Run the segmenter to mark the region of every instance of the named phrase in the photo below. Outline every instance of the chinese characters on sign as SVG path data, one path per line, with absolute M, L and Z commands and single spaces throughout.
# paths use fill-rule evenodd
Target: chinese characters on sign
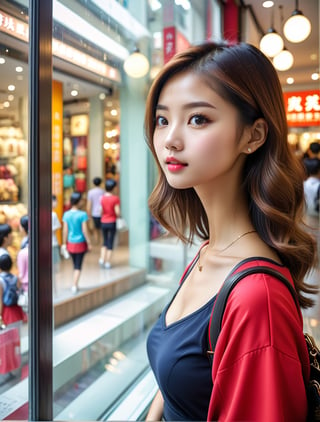
M 320 126 L 320 90 L 316 90 L 314 91 L 290 92 L 284 93 L 284 99 L 285 103 L 288 126 Z
M 28 24 L 27 24 L 8 15 L 2 11 L 0 11 L 0 29 L 1 31 L 20 39 L 26 42 L 28 42 L 29 35 L 28 28 Z
M 168 27 L 164 28 L 163 33 L 163 41 L 164 39 L 163 47 L 163 51 L 164 63 L 166 63 L 175 55 L 176 51 L 176 30 L 174 26 L 170 26 L 172 27 Z
M 52 40 L 52 55 L 88 70 L 94 73 L 114 81 L 121 82 L 121 76 L 119 70 L 101 61 L 94 58 L 89 55 L 66 44 L 54 38 Z M 0 10 L 0 31 L 8 34 L 23 41 L 28 42 L 29 38 L 29 25 L 7 14 Z
M 167 63 L 175 54 L 184 50 L 188 48 L 190 44 L 186 38 L 177 30 L 175 26 L 171 26 L 169 27 L 165 27 L 163 31 L 163 51 L 164 63 Z

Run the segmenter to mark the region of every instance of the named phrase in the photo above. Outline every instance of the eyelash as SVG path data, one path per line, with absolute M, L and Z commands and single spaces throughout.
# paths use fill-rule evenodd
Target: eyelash
M 167 123 L 167 119 L 163 116 L 159 115 L 161 116 L 156 116 L 155 119 L 155 126 L 159 127 L 164 126 L 163 124 L 159 124 L 159 120 L 165 120 Z
M 198 126 L 202 126 L 210 122 L 210 121 L 207 117 L 202 114 L 197 113 L 190 117 L 189 121 L 191 124 L 192 119 L 196 118 L 201 120 L 201 123 L 195 124 L 193 125 Z
M 190 124 L 194 126 L 202 126 L 210 122 L 210 119 L 209 119 L 205 116 L 202 114 L 198 113 L 191 116 L 188 121 L 188 124 Z M 168 123 L 167 119 L 163 116 L 159 115 L 161 116 L 156 116 L 155 121 L 155 125 L 158 127 L 165 126 L 162 124 L 160 124 L 160 120 L 165 120 L 166 124 L 168 124 Z M 199 123 L 191 123 L 194 118 L 200 119 L 201 122 Z

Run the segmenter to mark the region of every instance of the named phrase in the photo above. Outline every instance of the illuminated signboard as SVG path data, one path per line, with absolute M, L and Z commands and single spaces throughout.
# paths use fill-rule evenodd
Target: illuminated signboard
M 112 67 L 101 61 L 97 60 L 90 56 L 60 41 L 53 39 L 52 42 L 52 54 L 55 56 L 99 75 L 115 81 L 120 82 L 121 78 L 119 70 Z M 8 34 L 28 43 L 29 37 L 29 25 L 7 14 L 0 10 L 0 31 Z
M 308 126 L 320 126 L 320 90 L 309 90 L 311 91 L 289 92 L 284 93 L 284 98 L 287 118 L 288 126 L 299 126 L 303 127 Z

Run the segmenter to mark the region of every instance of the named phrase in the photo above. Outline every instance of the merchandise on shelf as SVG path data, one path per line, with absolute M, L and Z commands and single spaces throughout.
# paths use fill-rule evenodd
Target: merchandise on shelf
M 0 127 L 0 203 L 16 203 L 19 201 L 24 177 L 23 174 L 26 163 L 26 143 L 23 137 L 21 129 L 19 127 L 11 126 Z

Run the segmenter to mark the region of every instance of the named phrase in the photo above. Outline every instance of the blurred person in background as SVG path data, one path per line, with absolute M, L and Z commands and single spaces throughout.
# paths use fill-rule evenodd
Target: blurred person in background
M 54 210 L 57 206 L 57 199 L 56 195 L 52 195 L 52 273 L 53 285 L 53 289 L 55 293 L 57 292 L 56 279 L 56 275 L 59 270 L 60 262 L 61 261 L 60 256 L 60 247 L 57 236 L 57 231 L 61 228 L 61 224 L 56 212 Z
M 120 198 L 112 193 L 114 189 L 117 185 L 117 182 L 113 179 L 107 179 L 105 183 L 105 187 L 106 191 L 100 200 L 101 208 L 101 226 L 103 237 L 103 244 L 100 255 L 99 264 L 107 269 L 111 269 L 111 262 L 112 254 L 114 246 L 114 241 L 116 233 L 116 221 L 119 216 L 120 218 Z
M 89 237 L 87 224 L 88 220 L 88 215 L 86 211 L 81 210 L 81 203 L 82 197 L 80 192 L 73 192 L 70 197 L 71 209 L 65 212 L 63 216 L 63 243 L 62 247 L 66 248 L 72 258 L 73 264 L 73 284 L 71 289 L 73 293 L 77 293 L 79 289 L 79 282 L 84 256 L 86 252 L 91 250 L 91 245 Z
M 9 254 L 9 252 L 7 249 L 12 243 L 12 229 L 10 225 L 6 223 L 2 224 L 0 224 L 0 256 L 3 254 Z
M 93 180 L 94 187 L 88 191 L 87 200 L 87 211 L 89 218 L 92 218 L 93 222 L 93 238 L 95 243 L 100 245 L 101 239 L 101 207 L 100 200 L 103 194 L 104 194 L 104 190 L 101 186 L 102 180 L 100 177 L 95 177 Z

